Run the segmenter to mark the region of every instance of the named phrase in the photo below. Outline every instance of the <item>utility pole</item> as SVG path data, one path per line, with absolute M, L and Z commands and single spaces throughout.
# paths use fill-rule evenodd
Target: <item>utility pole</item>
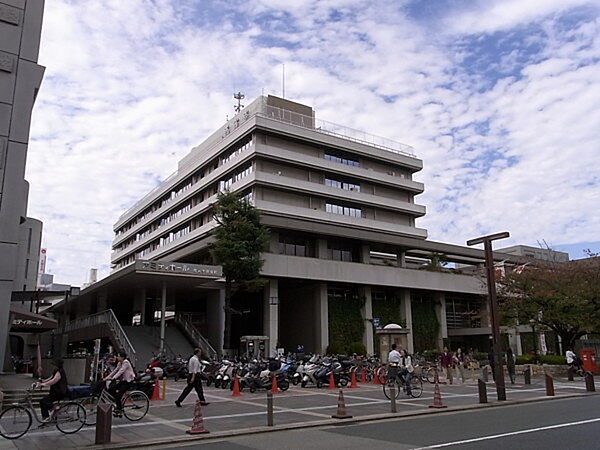
M 490 310 L 492 334 L 492 352 L 494 356 L 494 362 L 493 366 L 498 400 L 502 401 L 506 400 L 506 393 L 501 351 L 500 342 L 500 335 L 495 280 L 495 269 L 493 260 L 492 241 L 507 238 L 510 236 L 508 232 L 503 232 L 468 240 L 466 245 L 471 246 L 482 243 L 484 244 L 485 260 L 487 279 L 488 294 L 490 305 Z

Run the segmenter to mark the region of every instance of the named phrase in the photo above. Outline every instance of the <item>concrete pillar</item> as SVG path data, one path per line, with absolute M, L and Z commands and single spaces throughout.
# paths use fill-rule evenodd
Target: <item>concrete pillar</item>
M 167 292 L 167 288 L 166 283 L 164 280 L 162 284 L 161 305 L 161 310 L 160 333 L 160 352 L 163 353 L 165 348 L 165 318 L 166 312 Z
M 220 357 L 222 357 L 223 349 L 225 314 L 223 309 L 225 304 L 225 289 L 219 289 L 211 292 L 208 296 L 207 302 L 208 332 L 207 338 Z
M 317 344 L 316 353 L 325 354 L 329 343 L 328 314 L 328 300 L 327 283 L 319 283 L 317 290 L 315 305 L 316 310 L 315 313 L 316 321 L 315 325 L 316 337 L 315 341 Z
M 370 264 L 370 245 L 366 244 L 362 244 L 361 247 L 361 257 L 360 262 L 366 264 Z
M 98 293 L 98 312 L 100 312 L 104 311 L 108 309 L 107 296 L 107 295 L 106 291 L 102 291 Z
M 279 307 L 278 284 L 278 279 L 270 279 L 264 289 L 263 294 L 263 334 L 269 337 L 269 342 L 266 357 L 275 356 L 279 338 Z
M 140 324 L 145 324 L 146 308 L 146 288 L 144 287 L 136 290 L 135 294 L 134 305 L 134 312 L 140 312 Z
M 374 339 L 372 319 L 373 318 L 372 311 L 372 299 L 371 286 L 364 286 L 359 289 L 359 294 L 365 298 L 365 304 L 361 310 L 361 314 L 363 319 L 365 329 L 363 335 L 363 344 L 365 345 L 367 354 L 371 355 L 374 354 Z
M 437 292 L 434 294 L 434 298 L 436 314 L 440 327 L 438 335 L 438 348 L 441 349 L 443 348 L 443 339 L 446 339 L 448 336 L 447 328 L 446 311 L 446 307 L 445 292 Z
M 328 255 L 327 248 L 327 240 L 325 239 L 318 239 L 317 242 L 317 258 L 322 259 L 327 259 L 327 253 Z
M 519 348 L 520 346 L 520 336 L 516 328 L 511 328 L 508 332 L 508 343 L 511 348 L 516 355 L 518 355 L 523 354 L 519 352 L 519 350 L 523 350 Z
M 406 254 L 404 250 L 402 249 L 397 249 L 397 266 L 400 268 L 406 268 Z
M 407 337 L 407 343 L 408 349 L 407 349 L 410 354 L 414 353 L 414 334 L 412 318 L 412 308 L 411 293 L 409 289 L 403 289 L 398 293 L 401 297 L 401 315 L 405 322 L 406 326 L 410 331 Z
M 270 233 L 269 252 L 277 254 L 279 254 L 279 233 L 274 231 L 271 231 Z

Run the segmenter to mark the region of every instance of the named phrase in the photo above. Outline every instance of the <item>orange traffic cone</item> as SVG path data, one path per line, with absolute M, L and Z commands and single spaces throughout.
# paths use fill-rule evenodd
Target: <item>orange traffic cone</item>
M 361 383 L 367 383 L 367 376 L 365 367 L 363 367 L 361 371 Z
M 191 434 L 205 434 L 210 432 L 204 428 L 203 422 L 202 409 L 200 400 L 197 400 L 194 413 L 193 423 L 191 429 L 186 431 L 186 433 Z
M 434 400 L 432 405 L 429 405 L 429 408 L 445 408 L 448 406 L 444 405 L 443 405 L 442 401 L 441 394 L 437 377 L 436 377 L 435 381 L 434 394 Z
M 162 400 L 161 398 L 159 385 L 159 381 L 157 377 L 155 377 L 155 382 L 153 390 L 152 397 L 149 399 L 152 401 L 158 401 Z
M 352 416 L 347 414 L 346 412 L 346 408 L 343 393 L 344 392 L 340 389 L 339 391 L 337 411 L 335 415 L 332 415 L 332 418 L 341 419 L 347 419 L 352 418 Z
M 272 386 L 271 390 L 272 394 L 277 394 L 279 393 L 278 389 L 277 380 L 275 375 L 273 375 L 272 378 Z
M 334 371 L 330 372 L 329 380 L 329 384 L 328 389 L 330 390 L 334 390 L 336 389 L 334 376 L 333 372 Z
M 375 368 L 373 371 L 373 384 L 378 385 L 382 384 L 381 383 L 379 379 L 378 372 Z
M 349 387 L 350 388 L 359 388 L 356 378 L 356 373 L 354 369 L 351 373 L 351 383 Z
M 238 376 L 236 375 L 235 374 L 234 380 L 232 397 L 237 397 L 242 396 L 241 392 L 240 392 Z

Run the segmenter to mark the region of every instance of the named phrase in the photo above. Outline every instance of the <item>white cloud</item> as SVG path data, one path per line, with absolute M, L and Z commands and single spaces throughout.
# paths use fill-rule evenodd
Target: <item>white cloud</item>
M 44 220 L 44 240 L 57 281 L 82 284 L 90 267 L 99 266 L 107 274 L 113 225 L 120 214 L 176 169 L 177 161 L 219 126 L 232 111 L 232 92 L 242 89 L 249 101 L 262 93 L 281 93 L 281 64 L 286 63 L 286 97 L 314 106 L 318 117 L 410 144 L 424 161 L 425 169 L 415 178 L 426 183 L 426 193 L 416 200 L 428 207 L 428 215 L 419 224 L 429 229 L 431 238 L 458 243 L 483 232 L 510 229 L 515 241 L 529 243 L 544 238 L 559 244 L 596 240 L 598 221 L 598 115 L 594 110 L 600 99 L 598 22 L 591 19 L 567 26 L 559 25 L 561 6 L 556 2 L 537 8 L 520 8 L 509 15 L 497 2 L 487 8 L 496 12 L 482 22 L 481 31 L 504 29 L 537 19 L 538 31 L 523 38 L 540 46 L 533 55 L 522 49 L 499 56 L 497 80 L 464 67 L 475 50 L 462 41 L 464 36 L 432 35 L 426 25 L 416 23 L 402 10 L 404 3 L 380 1 L 376 9 L 361 1 L 241 2 L 228 9 L 219 2 L 221 16 L 198 19 L 198 8 L 204 13 L 217 3 L 182 2 L 176 10 L 171 1 L 79 2 L 47 1 L 40 61 L 48 69 L 35 106 L 27 176 L 31 184 L 29 214 Z M 325 21 L 336 11 L 336 21 Z M 240 16 L 249 24 L 240 26 Z
M 577 7 L 586 6 L 598 9 L 599 3 L 595 0 L 483 0 L 469 4 L 469 9 L 447 16 L 444 21 L 444 31 L 459 34 L 467 34 L 490 33 L 508 30 L 517 26 L 526 25 L 548 16 L 556 15 Z

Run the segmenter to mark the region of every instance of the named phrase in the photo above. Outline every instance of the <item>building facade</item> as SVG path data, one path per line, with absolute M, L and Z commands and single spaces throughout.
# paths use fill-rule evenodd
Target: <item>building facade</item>
M 280 347 L 290 350 L 301 344 L 309 351 L 325 353 L 330 345 L 347 338 L 336 324 L 350 303 L 358 303 L 362 331 L 359 340 L 371 355 L 378 349 L 374 323 L 399 322 L 408 330 L 408 350 L 442 347 L 445 339 L 466 344 L 481 341 L 482 351 L 488 344 L 489 322 L 481 277 L 433 264 L 442 254 L 446 262 L 478 266 L 483 262 L 482 250 L 429 241 L 425 230 L 416 223 L 427 211 L 417 200 L 425 186 L 414 177 L 422 168 L 422 161 L 405 145 L 316 119 L 313 108 L 273 96 L 257 98 L 179 162 L 177 172 L 128 210 L 116 222 L 111 260 L 114 276 L 139 260 L 173 261 L 192 264 L 212 264 L 208 250 L 216 224 L 211 214 L 218 192 L 231 190 L 250 200 L 261 213 L 261 221 L 270 229 L 271 241 L 263 255 L 262 275 L 269 283 L 261 294 L 247 293 L 234 298 L 234 308 L 243 313 L 234 320 L 234 336 L 263 334 L 269 337 L 269 353 Z M 200 317 L 197 327 L 210 336 L 213 347 L 222 349 L 223 289 L 197 302 L 167 301 L 167 306 Z M 144 297 L 149 293 L 140 288 L 137 295 Z M 132 315 L 144 312 L 134 308 Z
M 0 0 L 0 362 L 5 362 L 9 324 L 11 297 L 13 291 L 32 290 L 36 288 L 42 225 L 40 221 L 27 217 L 27 204 L 29 185 L 24 178 L 32 108 L 44 74 L 44 67 L 37 65 L 44 4 L 44 0 Z

